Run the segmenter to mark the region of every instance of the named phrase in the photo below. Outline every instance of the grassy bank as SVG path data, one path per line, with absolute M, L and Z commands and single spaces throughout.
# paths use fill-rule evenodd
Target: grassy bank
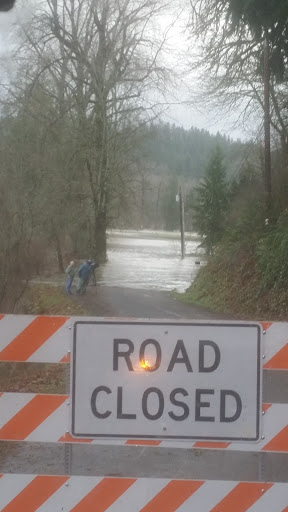
M 250 320 L 259 320 L 288 321 L 288 290 L 284 287 L 274 287 L 264 291 L 259 284 L 259 275 L 256 267 L 256 263 L 252 255 L 248 253 L 237 256 L 236 260 L 231 259 L 231 257 L 227 258 L 223 255 L 211 258 L 206 266 L 201 269 L 194 282 L 189 289 L 185 293 L 178 296 L 182 301 L 199 305 L 221 312 L 234 314 L 238 318 Z
M 86 310 L 79 304 L 66 294 L 62 287 L 58 286 L 52 286 L 41 284 L 37 285 L 33 284 L 28 287 L 17 305 L 16 312 L 19 314 L 52 315 L 83 315 L 87 314 Z

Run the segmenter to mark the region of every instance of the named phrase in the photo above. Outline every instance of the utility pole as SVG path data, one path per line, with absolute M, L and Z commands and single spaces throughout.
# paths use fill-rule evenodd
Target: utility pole
M 266 32 L 264 43 L 264 74 L 263 78 L 264 84 L 264 185 L 265 199 L 266 211 L 267 217 L 269 222 L 271 215 L 272 197 L 271 174 L 271 150 L 270 127 L 270 55 L 268 34 Z
M 185 255 L 185 237 L 184 218 L 184 202 L 183 200 L 182 189 L 180 185 L 179 190 L 179 202 L 180 218 L 180 222 L 181 242 L 181 258 L 184 259 Z

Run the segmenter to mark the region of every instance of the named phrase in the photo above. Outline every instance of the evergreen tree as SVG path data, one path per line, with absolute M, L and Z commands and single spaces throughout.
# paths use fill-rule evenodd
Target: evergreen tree
M 225 214 L 227 210 L 228 202 L 228 189 L 226 181 L 226 171 L 223 162 L 223 155 L 218 145 L 211 154 L 211 157 L 207 166 L 203 181 L 195 190 L 196 194 L 195 203 L 193 208 L 194 216 L 193 223 L 196 229 L 204 239 L 203 244 L 208 254 L 212 254 L 215 247 L 223 235 L 224 229 Z
M 269 41 L 270 51 L 270 71 L 277 79 L 282 81 L 285 77 L 287 64 L 288 54 L 288 0 L 228 0 L 229 9 L 228 11 L 235 33 L 242 23 L 246 25 L 250 30 L 256 41 L 261 42 L 265 38 Z
M 203 2 L 199 0 L 201 8 L 207 8 L 211 18 L 218 23 L 220 18 L 225 20 L 225 36 L 237 35 L 240 52 L 238 59 L 234 58 L 235 61 L 242 61 L 257 53 L 260 60 L 263 51 L 262 44 L 265 38 L 269 42 L 270 50 L 270 65 L 271 73 L 279 80 L 283 80 L 287 66 L 288 52 L 288 0 L 207 0 Z M 252 36 L 249 49 L 248 47 L 247 28 Z M 242 50 L 244 44 L 246 49 Z M 257 43 L 261 45 L 257 48 Z

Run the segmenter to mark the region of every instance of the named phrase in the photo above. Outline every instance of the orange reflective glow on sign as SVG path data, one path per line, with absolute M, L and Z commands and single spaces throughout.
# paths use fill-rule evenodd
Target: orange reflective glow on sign
M 150 360 L 143 360 L 140 362 L 140 366 L 144 369 L 151 368 L 153 365 L 148 361 Z

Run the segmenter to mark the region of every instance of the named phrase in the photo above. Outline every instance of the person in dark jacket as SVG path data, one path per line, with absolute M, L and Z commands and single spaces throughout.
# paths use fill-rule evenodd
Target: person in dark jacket
M 91 272 L 91 265 L 92 261 L 91 260 L 87 260 L 86 262 L 81 265 L 78 271 L 78 279 L 79 277 L 78 285 L 76 291 L 77 293 L 81 295 L 85 294 Z
M 91 282 L 92 286 L 96 286 L 96 278 L 95 271 L 99 266 L 98 262 L 92 261 L 90 267 L 91 268 L 90 275 L 88 281 L 88 283 Z

